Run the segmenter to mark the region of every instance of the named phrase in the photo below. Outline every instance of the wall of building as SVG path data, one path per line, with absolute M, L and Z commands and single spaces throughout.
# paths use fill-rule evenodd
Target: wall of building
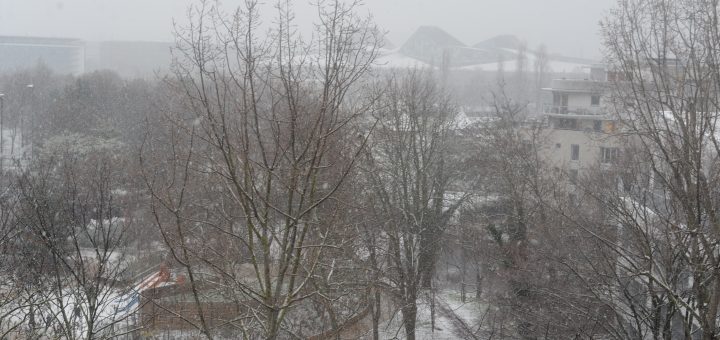
M 77 75 L 98 70 L 111 70 L 125 77 L 138 78 L 152 78 L 167 73 L 170 67 L 172 59 L 171 48 L 173 44 L 166 42 L 110 41 L 102 42 L 86 42 L 78 39 L 54 38 L 0 36 L 0 73 L 7 73 L 25 69 L 33 68 L 42 63 L 56 73 Z
M 162 75 L 168 72 L 172 61 L 171 47 L 172 43 L 158 42 L 107 41 L 103 42 L 87 42 L 87 50 L 86 67 L 88 72 L 99 70 L 110 70 L 115 72 L 124 77 L 139 78 L 153 78 L 157 75 Z
M 549 165 L 562 169 L 564 171 L 577 170 L 580 175 L 586 170 L 596 169 L 602 166 L 601 161 L 601 148 L 621 148 L 619 140 L 610 134 L 586 131 L 553 129 L 551 128 L 544 133 L 543 143 L 546 147 L 541 149 L 541 155 Z M 571 160 L 571 145 L 579 145 L 579 160 Z
M 590 107 L 591 105 L 591 94 L 587 93 L 570 93 L 568 96 L 568 106 L 571 107 Z
M 0 36 L 0 72 L 11 72 L 22 69 L 32 68 L 39 64 L 43 64 L 58 74 L 82 74 L 85 70 L 85 47 L 83 42 L 75 39 L 24 37 Z

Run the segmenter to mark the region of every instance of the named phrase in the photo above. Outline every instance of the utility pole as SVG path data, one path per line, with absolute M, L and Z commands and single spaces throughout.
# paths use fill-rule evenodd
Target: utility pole
M 5 154 L 4 147 L 4 137 L 3 133 L 4 127 L 4 94 L 0 92 L 0 173 L 2 173 Z
M 24 137 L 28 132 L 28 140 L 26 144 L 29 142 L 30 146 L 30 154 L 33 155 L 34 139 L 35 135 L 34 131 L 35 127 L 34 126 L 35 122 L 34 120 L 35 114 L 34 110 L 30 110 L 32 111 L 27 111 L 30 116 L 29 118 L 30 120 L 29 124 L 30 124 L 29 128 L 23 130 L 22 132 Z M 30 103 L 32 104 L 34 100 L 34 84 L 30 83 L 32 84 L 25 85 L 30 94 Z M 26 151 L 27 150 L 23 149 L 23 156 L 26 156 Z

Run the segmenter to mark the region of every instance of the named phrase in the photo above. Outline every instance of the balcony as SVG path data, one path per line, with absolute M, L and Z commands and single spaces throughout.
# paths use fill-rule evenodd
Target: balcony
M 545 104 L 543 107 L 543 113 L 546 114 L 573 115 L 580 115 L 584 116 L 591 115 L 603 115 L 604 113 L 601 106 L 561 106 L 549 104 Z
M 564 78 L 560 79 L 552 79 L 550 88 L 545 88 L 545 90 L 556 92 L 592 93 L 604 93 L 607 89 L 607 82 L 587 79 L 571 79 Z

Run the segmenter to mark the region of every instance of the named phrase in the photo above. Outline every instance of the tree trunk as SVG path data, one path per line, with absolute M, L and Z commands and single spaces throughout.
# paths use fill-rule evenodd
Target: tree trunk
M 406 338 L 408 340 L 415 340 L 416 321 L 417 313 L 417 304 L 415 300 L 411 300 L 413 301 L 406 302 L 405 306 L 402 308 L 403 324 L 405 328 Z
M 465 246 L 461 238 L 459 241 L 460 245 L 461 258 L 460 262 L 461 270 L 461 302 L 464 303 L 466 302 L 466 281 L 465 283 L 467 271 L 466 258 L 466 253 Z
M 269 309 L 268 307 L 268 319 L 269 323 L 267 331 L 267 340 L 273 340 L 277 339 L 279 326 L 277 320 L 278 314 L 279 314 L 276 308 L 274 308 L 270 307 Z
M 434 333 L 435 327 L 435 310 L 436 312 L 435 305 L 435 292 L 434 288 L 431 287 L 430 296 L 430 302 L 431 322 L 431 332 Z
M 382 310 L 381 302 L 381 298 L 379 290 L 375 289 L 373 296 L 371 299 L 372 325 L 373 329 L 373 340 L 379 340 L 379 323 L 381 315 L 381 308 Z

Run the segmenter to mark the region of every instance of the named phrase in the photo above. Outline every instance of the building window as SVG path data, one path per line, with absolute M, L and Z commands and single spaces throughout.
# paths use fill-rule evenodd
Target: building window
M 578 170 L 576 169 L 570 169 L 569 172 L 569 179 L 572 184 L 577 184 L 578 174 Z
M 591 106 L 599 106 L 600 104 L 600 96 L 598 95 L 592 95 L 591 98 Z
M 558 119 L 556 127 L 559 129 L 567 129 L 576 130 L 577 128 L 577 121 L 578 120 L 574 119 L 560 118 L 562 119 Z
M 562 147 L 562 144 L 560 143 L 556 143 L 555 146 L 558 150 L 559 149 Z
M 579 159 L 580 151 L 580 146 L 576 144 L 572 144 L 571 147 L 571 160 L 576 161 L 580 160 Z
M 602 132 L 602 124 L 603 122 L 599 120 L 595 120 L 597 121 L 594 121 L 593 130 L 596 132 Z
M 616 163 L 619 157 L 619 149 L 617 148 L 613 148 L 601 147 L 600 149 L 601 153 L 600 158 L 601 163 Z

